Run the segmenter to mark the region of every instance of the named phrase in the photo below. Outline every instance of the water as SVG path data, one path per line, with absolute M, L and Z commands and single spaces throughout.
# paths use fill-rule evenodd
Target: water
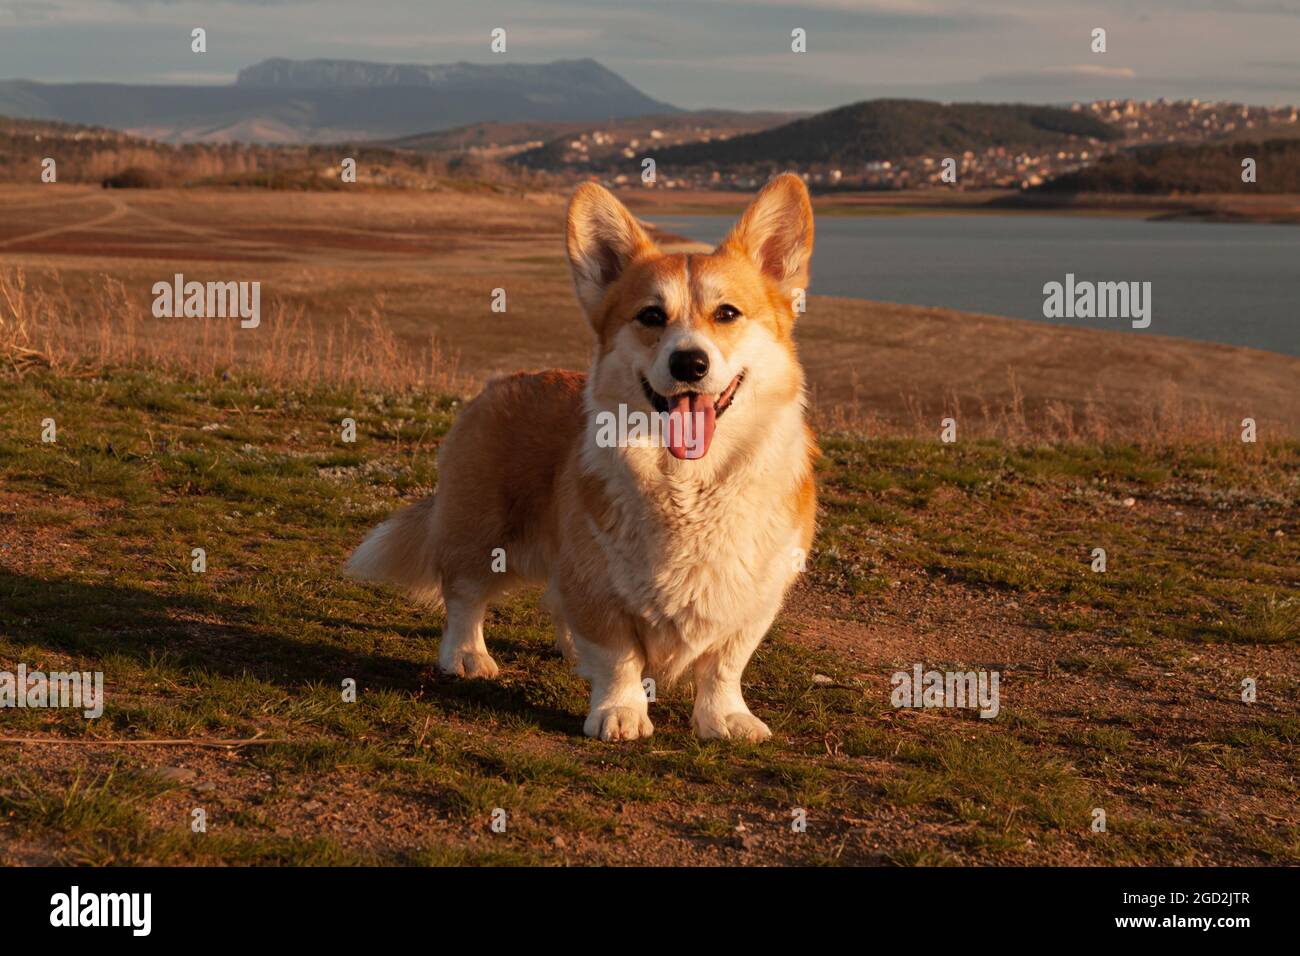
M 982 214 L 941 216 L 824 216 L 818 219 L 810 292 L 1000 315 L 1045 322 L 1212 341 L 1300 355 L 1300 227 L 1286 225 L 1161 222 L 1096 217 Z M 1151 327 L 1135 330 L 1126 318 L 1045 319 L 1043 286 L 1052 280 L 1064 284 L 1067 272 L 1077 280 L 1151 282 Z M 719 216 L 676 216 L 655 221 L 661 228 L 714 244 L 731 228 L 732 218 Z

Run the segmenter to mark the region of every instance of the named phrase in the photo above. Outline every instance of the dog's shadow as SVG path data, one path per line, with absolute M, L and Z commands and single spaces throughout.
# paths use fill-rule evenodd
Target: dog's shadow
M 0 568 L 0 633 L 21 648 L 37 648 L 68 656 L 76 670 L 98 670 L 95 662 L 114 655 L 147 667 L 161 663 L 182 671 L 235 678 L 249 677 L 300 695 L 314 686 L 341 687 L 344 678 L 352 678 L 361 691 L 393 690 L 431 701 L 451 715 L 475 720 L 525 717 L 543 729 L 573 736 L 581 734 L 581 718 L 559 706 L 530 699 L 525 686 L 506 680 L 464 680 L 441 675 L 433 663 L 442 629 L 434 624 L 381 628 L 407 642 L 415 640 L 428 649 L 407 657 L 394 655 L 380 636 L 369 637 L 370 649 L 345 646 L 342 642 L 305 637 L 292 638 L 256 621 L 257 608 L 224 600 L 216 595 L 27 575 Z M 538 657 L 539 645 L 507 638 L 493 641 L 492 651 L 504 665 Z M 312 615 L 301 622 L 355 636 L 380 631 L 381 625 Z M 42 662 L 26 660 L 29 671 Z

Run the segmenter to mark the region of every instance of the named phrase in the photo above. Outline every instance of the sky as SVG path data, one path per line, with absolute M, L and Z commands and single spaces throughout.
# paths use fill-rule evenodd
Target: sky
M 537 62 L 591 56 L 654 98 L 687 108 L 780 109 L 815 110 L 880 96 L 1059 103 L 1109 97 L 1227 99 L 1255 104 L 1300 104 L 1300 0 L 827 0 L 779 3 L 768 0 L 154 0 L 0 0 L 0 79 L 194 84 L 232 82 L 238 70 L 267 57 L 356 59 L 386 62 Z M 190 52 L 190 31 L 198 25 L 208 32 L 208 52 Z M 488 47 L 492 29 L 506 29 L 507 53 L 494 55 Z M 791 52 L 791 30 L 806 30 L 807 53 Z M 1106 29 L 1107 52 L 1091 51 L 1093 29 Z

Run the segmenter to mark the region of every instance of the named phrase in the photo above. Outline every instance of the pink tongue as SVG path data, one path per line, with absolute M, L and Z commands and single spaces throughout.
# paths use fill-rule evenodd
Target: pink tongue
M 714 433 L 716 415 L 712 396 L 695 393 L 682 393 L 669 398 L 669 419 L 666 439 L 670 454 L 679 459 L 700 459 L 707 453 Z

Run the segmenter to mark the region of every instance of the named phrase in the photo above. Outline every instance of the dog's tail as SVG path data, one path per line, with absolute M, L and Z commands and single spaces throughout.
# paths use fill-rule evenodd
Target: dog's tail
M 390 583 L 406 588 L 416 600 L 433 604 L 441 601 L 442 579 L 434 518 L 435 498 L 431 496 L 399 511 L 371 531 L 343 566 L 344 573 L 356 579 Z

